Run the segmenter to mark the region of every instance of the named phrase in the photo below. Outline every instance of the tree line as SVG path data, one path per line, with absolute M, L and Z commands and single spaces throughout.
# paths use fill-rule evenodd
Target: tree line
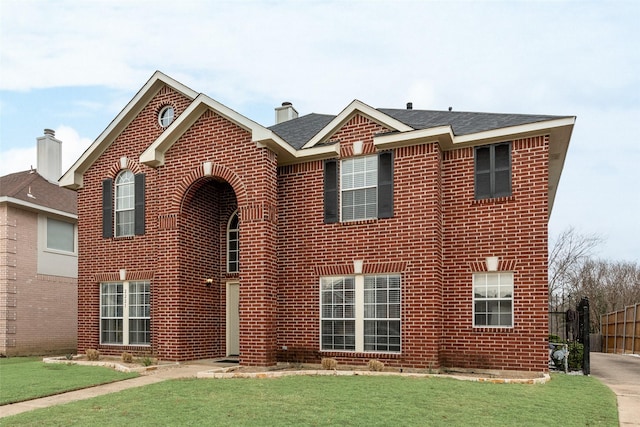
M 574 308 L 583 297 L 589 298 L 590 307 L 591 333 L 600 333 L 600 316 L 607 313 L 624 309 L 627 306 L 640 302 L 640 265 L 636 262 L 597 259 L 593 253 L 605 240 L 597 234 L 582 234 L 571 227 L 560 233 L 550 244 L 548 269 L 549 277 L 549 310 L 559 312 Z

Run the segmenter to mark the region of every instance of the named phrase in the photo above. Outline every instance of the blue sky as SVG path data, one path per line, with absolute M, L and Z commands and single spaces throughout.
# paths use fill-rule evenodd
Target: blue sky
M 63 170 L 67 169 L 105 128 L 157 69 L 266 126 L 273 124 L 275 107 L 290 100 L 301 114 L 315 113 L 337 114 L 354 98 L 378 108 L 403 108 L 408 101 L 417 109 L 472 111 L 564 115 L 578 116 L 550 222 L 551 238 L 570 225 L 585 234 L 596 233 L 607 239 L 596 255 L 606 259 L 640 262 L 640 91 L 640 1 L 446 1 L 240 1 L 57 1 L 1 0 L 0 5 L 0 176 L 36 165 L 35 139 L 50 127 L 63 142 Z

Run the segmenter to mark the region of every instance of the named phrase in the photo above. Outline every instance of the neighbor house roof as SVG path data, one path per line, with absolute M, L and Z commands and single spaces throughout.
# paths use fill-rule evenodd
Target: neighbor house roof
M 77 193 L 74 191 L 49 182 L 34 170 L 19 172 L 0 177 L 0 202 L 7 202 L 30 210 L 41 211 L 45 211 L 68 217 L 77 217 Z

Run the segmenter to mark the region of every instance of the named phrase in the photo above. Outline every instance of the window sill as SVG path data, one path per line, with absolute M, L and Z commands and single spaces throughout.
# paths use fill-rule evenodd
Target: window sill
M 378 222 L 378 218 L 375 218 L 371 219 L 357 220 L 351 221 L 339 222 L 340 226 L 346 226 L 344 227 L 353 226 L 367 224 L 372 224 Z
M 510 196 L 501 197 L 493 198 L 479 199 L 475 199 L 472 201 L 472 205 L 500 204 L 503 203 L 513 202 L 517 199 L 512 195 Z
M 514 326 L 473 326 L 473 332 L 482 333 L 509 333 L 514 332 Z
M 401 352 L 375 352 L 373 351 L 357 352 L 354 350 L 320 350 L 319 354 L 324 357 L 342 357 L 346 356 L 360 358 L 365 358 L 374 356 L 385 359 L 400 359 L 402 356 Z

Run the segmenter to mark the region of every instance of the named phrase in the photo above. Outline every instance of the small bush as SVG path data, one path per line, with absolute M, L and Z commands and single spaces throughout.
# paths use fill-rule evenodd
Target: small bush
M 156 363 L 156 360 L 149 355 L 145 355 L 139 358 L 139 363 L 143 365 L 144 366 L 150 366 Z
M 368 361 L 368 367 L 370 371 L 374 371 L 379 372 L 384 370 L 384 363 L 378 360 L 372 359 Z
M 64 356 L 66 360 L 73 360 L 73 356 L 74 358 L 73 354 L 69 353 L 68 354 L 64 354 L 66 355 Z
M 559 336 L 552 334 L 550 334 L 548 339 L 550 343 L 563 343 L 566 342 L 559 337 Z
M 100 356 L 100 352 L 98 350 L 94 349 L 87 349 L 86 352 L 87 359 L 90 361 L 95 361 L 99 360 Z
M 332 358 L 322 358 L 321 361 L 321 365 L 324 370 L 335 370 L 337 367 L 337 360 Z
M 570 370 L 582 370 L 583 366 L 584 347 L 582 343 L 576 342 L 571 342 L 568 346 L 569 351 L 568 362 L 568 366 Z
M 123 352 L 121 356 L 121 359 L 123 363 L 132 363 L 133 361 L 133 356 L 131 353 L 127 352 Z

